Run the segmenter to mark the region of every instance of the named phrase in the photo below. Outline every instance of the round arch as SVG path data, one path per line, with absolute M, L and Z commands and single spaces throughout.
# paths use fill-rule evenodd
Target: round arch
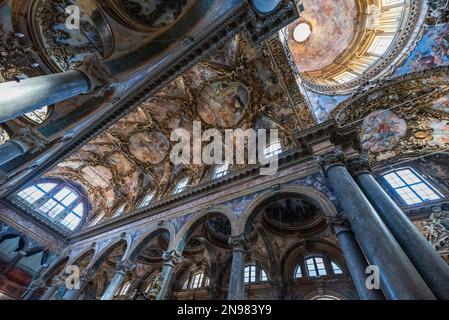
M 325 240 L 321 238 L 313 238 L 309 240 L 303 240 L 295 243 L 290 246 L 282 257 L 280 263 L 280 268 L 282 279 L 285 281 L 292 278 L 294 273 L 294 269 L 297 264 L 295 261 L 294 265 L 289 265 L 289 260 L 294 259 L 291 257 L 296 257 L 301 256 L 305 257 L 311 254 L 316 253 L 323 253 L 336 262 L 348 273 L 346 265 L 343 254 L 340 249 L 337 245 L 329 241 Z
M 332 202 L 322 193 L 312 188 L 308 187 L 293 185 L 285 185 L 274 191 L 271 190 L 264 193 L 252 201 L 247 207 L 240 218 L 237 230 L 237 234 L 249 233 L 250 228 L 253 220 L 261 208 L 273 201 L 284 197 L 293 196 L 299 197 L 309 202 L 322 210 L 327 218 L 335 218 L 338 214 L 336 209 Z
M 127 256 L 128 250 L 129 252 L 131 241 L 132 243 L 131 237 L 127 234 L 125 234 L 116 239 L 111 241 L 106 247 L 96 253 L 89 264 L 86 269 L 95 269 L 101 266 L 102 264 L 113 251 L 121 246 L 125 246 L 125 249 L 122 258 L 123 261 Z
M 172 245 L 171 250 L 176 250 L 182 252 L 185 246 L 188 239 L 197 227 L 208 220 L 208 219 L 218 215 L 220 215 L 228 219 L 231 225 L 231 235 L 236 235 L 238 230 L 237 225 L 237 217 L 229 207 L 222 205 L 215 205 L 217 206 L 212 206 L 207 209 L 202 211 L 194 216 L 187 224 L 183 226 L 179 232 L 177 233 Z
M 56 274 L 60 269 L 65 270 L 67 265 L 69 264 L 70 257 L 68 253 L 58 259 L 42 274 L 40 278 L 44 281 L 46 282 L 56 275 Z
M 159 235 L 164 232 L 168 232 L 169 236 L 169 243 L 168 248 L 170 248 L 175 238 L 176 231 L 172 223 L 168 222 L 163 222 L 162 224 L 153 226 L 136 240 L 130 247 L 126 254 L 125 259 L 130 259 L 132 262 L 136 258 L 140 252 L 151 240 Z

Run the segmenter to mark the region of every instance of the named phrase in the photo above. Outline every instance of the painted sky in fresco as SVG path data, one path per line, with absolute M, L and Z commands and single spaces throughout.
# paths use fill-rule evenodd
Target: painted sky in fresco
M 336 106 L 341 103 L 349 97 L 349 95 L 341 96 L 333 96 L 321 95 L 316 93 L 309 90 L 307 94 L 308 99 L 318 122 L 321 123 L 326 121 L 329 117 L 330 112 L 335 109 Z
M 429 26 L 423 37 L 418 44 L 405 63 L 396 70 L 392 77 L 393 78 L 443 65 L 449 65 L 449 24 L 442 24 L 435 26 Z M 330 96 L 318 94 L 309 90 L 308 95 L 309 101 L 315 115 L 319 123 L 328 120 L 329 114 L 341 103 L 347 99 L 350 95 L 340 96 Z
M 415 49 L 406 61 L 404 65 L 397 69 L 394 76 L 399 76 L 414 72 L 420 71 L 443 65 L 449 65 L 449 25 L 445 24 L 429 27 Z

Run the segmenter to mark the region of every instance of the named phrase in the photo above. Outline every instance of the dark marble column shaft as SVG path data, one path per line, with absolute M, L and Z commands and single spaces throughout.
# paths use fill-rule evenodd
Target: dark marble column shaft
M 343 152 L 339 148 L 320 158 L 320 163 L 323 167 L 330 183 L 343 209 L 345 217 L 349 223 L 363 252 L 370 264 L 379 268 L 381 288 L 386 298 L 394 300 L 432 300 L 436 298 L 415 268 L 398 243 L 376 212 L 343 163 L 345 161 Z
M 23 80 L 19 82 L 15 81 L 0 83 L 0 123 L 5 122 L 46 106 L 62 101 L 81 94 L 87 94 L 90 90 L 90 83 L 88 77 L 83 73 L 79 71 L 69 71 L 61 73 L 36 77 Z
M 366 285 L 367 276 L 366 271 L 368 264 L 365 257 L 362 252 L 352 231 L 349 226 L 334 225 L 333 228 L 339 242 L 339 245 L 343 253 L 348 268 L 357 291 L 358 295 L 361 300 L 386 300 L 381 290 L 373 289 L 369 289 Z
M 435 249 L 430 245 L 416 227 L 401 209 L 391 198 L 368 171 L 362 171 L 355 175 L 355 179 L 367 197 L 376 209 L 380 217 L 387 226 L 422 277 L 438 299 L 442 299 L 449 300 L 449 267 L 439 255 Z
M 244 280 L 245 256 L 245 247 L 247 243 L 247 240 L 244 234 L 232 237 L 228 240 L 232 248 L 232 262 L 231 267 L 229 287 L 228 296 L 228 300 L 244 300 L 245 291 Z
M 175 250 L 172 251 L 164 252 L 163 257 L 165 261 L 162 272 L 161 277 L 162 281 L 161 282 L 161 288 L 157 297 L 157 300 L 165 300 L 173 274 L 175 266 L 181 262 L 183 258 L 179 252 Z

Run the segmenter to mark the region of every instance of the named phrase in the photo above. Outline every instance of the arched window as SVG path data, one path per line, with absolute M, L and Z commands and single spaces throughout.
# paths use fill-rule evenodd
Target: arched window
M 410 168 L 398 170 L 386 174 L 382 176 L 388 185 L 394 192 L 397 195 L 408 205 L 414 205 L 429 201 L 441 199 L 441 194 L 434 188 L 423 178 Z
M 46 105 L 45 107 L 33 111 L 24 115 L 25 118 L 35 124 L 42 124 L 48 118 L 49 110 L 49 109 Z
M 264 155 L 265 159 L 268 159 L 278 155 L 282 153 L 282 147 L 280 142 L 278 141 L 267 146 L 264 150 Z
M 256 264 L 250 264 L 245 266 L 244 273 L 244 283 L 246 284 L 250 284 L 266 282 L 268 281 L 268 277 L 265 271 Z
M 339 274 L 343 274 L 343 272 L 339 265 L 336 262 L 332 261 L 331 263 L 332 269 L 334 274 L 338 275 Z
M 155 191 L 148 193 L 143 199 L 139 207 L 141 208 L 146 206 L 150 204 L 154 198 L 156 193 Z
M 200 271 L 200 272 L 195 273 L 188 277 L 185 281 L 182 288 L 184 290 L 190 289 L 190 290 L 202 288 L 207 287 L 210 285 L 210 278 L 205 275 L 204 271 Z
M 66 182 L 49 182 L 47 183 L 40 183 L 27 188 L 19 192 L 16 197 L 17 200 L 31 209 L 37 212 L 53 222 L 58 224 L 72 231 L 76 229 L 81 222 L 86 210 L 86 201 L 79 192 L 77 192 L 75 188 Z
M 126 207 L 126 204 L 124 204 L 120 206 L 117 210 L 113 216 L 113 218 L 118 217 L 122 215 Z
M 224 164 L 219 166 L 215 169 L 214 175 L 214 179 L 218 179 L 223 177 L 228 174 L 229 170 L 229 164 L 227 163 Z
M 173 194 L 176 194 L 184 192 L 188 187 L 189 179 L 187 178 L 183 178 L 185 179 L 180 180 L 176 186 L 174 190 Z
M 298 264 L 295 269 L 294 276 L 295 279 L 299 279 L 302 278 L 303 274 L 302 276 L 302 270 L 301 265 Z
M 2 127 L 0 125 L 0 145 L 5 143 L 6 142 L 10 140 L 10 137 L 6 130 Z
M 128 292 L 131 286 L 131 283 L 130 282 L 126 282 L 118 292 L 117 296 L 125 296 Z
M 327 274 L 323 258 L 321 255 L 315 255 L 317 256 L 313 256 L 306 259 L 306 264 L 308 275 L 311 277 L 315 277 L 326 276 Z

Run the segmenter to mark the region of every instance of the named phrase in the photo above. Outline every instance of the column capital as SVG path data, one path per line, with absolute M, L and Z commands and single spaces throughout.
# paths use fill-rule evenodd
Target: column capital
M 52 286 L 58 286 L 64 283 L 66 279 L 64 276 L 60 275 L 59 275 L 55 277 L 54 277 L 52 281 Z
M 341 232 L 352 232 L 352 230 L 351 226 L 349 222 L 343 215 L 340 214 L 335 217 L 332 217 L 328 218 L 328 222 L 337 237 Z
M 345 166 L 346 162 L 345 155 L 341 147 L 342 146 L 338 146 L 333 149 L 324 153 L 320 154 L 314 156 L 315 161 L 323 172 L 325 175 L 329 168 L 340 165 L 341 166 Z
M 15 143 L 22 149 L 24 153 L 30 151 L 31 153 L 35 153 L 43 150 L 50 141 L 39 132 L 33 128 L 29 127 L 25 127 L 19 129 L 17 134 L 12 138 L 11 142 Z
M 81 273 L 80 277 L 80 281 L 89 282 L 95 279 L 96 277 L 96 271 L 91 269 L 87 270 L 85 270 Z
M 124 274 L 125 275 L 130 273 L 134 271 L 136 268 L 137 267 L 135 263 L 134 263 L 129 260 L 123 260 L 118 262 L 116 268 L 117 272 L 120 272 Z
M 245 251 L 249 241 L 245 233 L 241 233 L 243 234 L 232 236 L 230 236 L 228 242 L 232 249 L 234 250 L 238 249 L 239 250 Z
M 117 80 L 105 67 L 96 54 L 90 54 L 85 57 L 83 61 L 78 62 L 75 66 L 74 69 L 84 74 L 88 78 L 90 85 L 90 92 L 97 96 L 103 95 L 106 89 L 111 85 L 117 82 Z
M 46 282 L 41 279 L 37 279 L 33 281 L 32 281 L 29 286 L 28 288 L 31 290 L 37 290 L 46 287 Z
M 168 265 L 174 266 L 181 263 L 183 259 L 183 257 L 179 251 L 175 250 L 170 250 L 172 251 L 164 251 L 162 257 L 163 261 L 164 259 L 165 264 L 170 264 Z
M 363 153 L 356 156 L 350 157 L 352 158 L 347 159 L 347 167 L 349 172 L 354 176 L 356 176 L 363 173 L 370 173 L 371 169 L 371 165 L 369 157 L 366 153 Z

